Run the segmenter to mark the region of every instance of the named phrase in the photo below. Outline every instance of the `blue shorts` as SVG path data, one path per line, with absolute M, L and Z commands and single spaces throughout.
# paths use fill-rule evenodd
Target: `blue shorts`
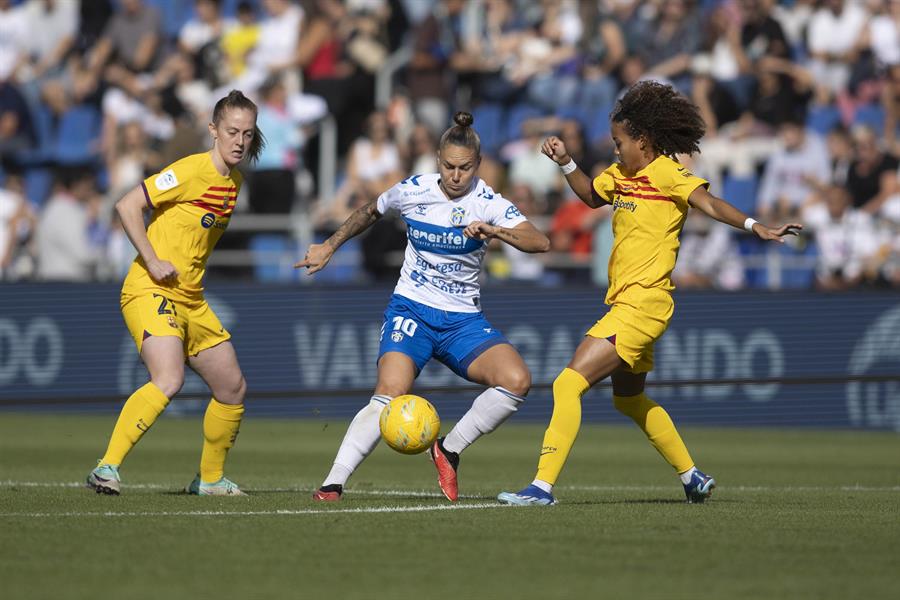
M 487 349 L 498 344 L 509 343 L 505 336 L 490 325 L 481 312 L 472 313 L 443 311 L 394 294 L 384 314 L 378 359 L 388 352 L 399 352 L 411 357 L 419 372 L 433 356 L 459 375 L 468 379 L 467 372 L 471 363 Z

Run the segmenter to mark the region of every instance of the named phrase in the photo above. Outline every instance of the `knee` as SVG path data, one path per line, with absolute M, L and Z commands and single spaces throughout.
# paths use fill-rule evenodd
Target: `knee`
M 184 382 L 184 376 L 183 372 L 174 372 L 170 373 L 165 373 L 158 375 L 151 380 L 154 385 L 167 397 L 171 399 L 173 397 L 181 390 Z
M 238 405 L 243 403 L 244 397 L 246 392 L 247 386 L 245 378 L 241 375 L 238 379 L 230 384 L 225 390 L 221 390 L 215 394 L 217 400 L 224 404 Z
M 505 373 L 501 376 L 497 385 L 518 396 L 526 396 L 530 390 L 532 382 L 531 375 L 528 369 L 517 369 Z

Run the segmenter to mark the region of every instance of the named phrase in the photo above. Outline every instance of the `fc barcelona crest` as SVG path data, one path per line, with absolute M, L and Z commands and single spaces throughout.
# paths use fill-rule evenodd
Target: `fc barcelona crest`
M 458 227 L 462 226 L 465 218 L 466 213 L 465 208 L 461 207 L 454 207 L 451 212 L 451 216 L 450 218 L 452 226 Z

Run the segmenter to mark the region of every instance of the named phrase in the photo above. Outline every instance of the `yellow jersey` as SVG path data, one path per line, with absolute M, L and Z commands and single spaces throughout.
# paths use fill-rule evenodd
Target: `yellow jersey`
M 149 240 L 158 257 L 173 264 L 179 273 L 176 281 L 169 285 L 159 284 L 152 280 L 140 255 L 135 259 L 124 281 L 122 293 L 135 295 L 151 290 L 163 290 L 171 299 L 190 300 L 202 299 L 202 282 L 208 257 L 227 227 L 242 183 L 242 175 L 234 169 L 225 177 L 214 168 L 210 152 L 186 156 L 143 181 L 142 186 L 147 202 L 154 210 L 147 232 Z
M 625 175 L 619 163 L 614 164 L 593 180 L 593 189 L 599 197 L 612 205 L 614 210 L 612 220 L 614 239 L 609 265 L 609 287 L 605 302 L 610 305 L 627 295 L 630 303 L 641 296 L 641 289 L 670 292 L 674 289 L 671 279 L 680 243 L 679 236 L 686 219 L 689 195 L 700 186 L 708 186 L 708 182 L 695 176 L 675 160 L 667 156 L 659 156 L 644 168 L 630 177 Z

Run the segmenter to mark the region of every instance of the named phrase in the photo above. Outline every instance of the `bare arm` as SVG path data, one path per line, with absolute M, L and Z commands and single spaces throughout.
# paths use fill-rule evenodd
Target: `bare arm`
M 565 175 L 568 184 L 575 194 L 587 205 L 593 209 L 608 204 L 596 195 L 592 186 L 590 177 L 583 172 L 580 168 L 576 168 L 573 172 Z M 571 159 L 566 150 L 564 143 L 557 136 L 551 136 L 544 141 L 541 148 L 542 153 L 561 166 L 568 164 Z
M 310 275 L 324 268 L 334 253 L 344 242 L 368 229 L 372 224 L 382 216 L 377 210 L 376 201 L 372 201 L 357 209 L 349 216 L 333 235 L 323 243 L 310 245 L 306 252 L 303 260 L 296 263 L 293 268 L 305 267 Z
M 148 238 L 145 227 L 143 213 L 150 208 L 146 201 L 142 186 L 137 186 L 120 199 L 115 206 L 127 236 L 140 255 L 152 279 L 157 283 L 174 282 L 177 278 L 179 273 L 171 263 L 158 257 Z
M 538 253 L 547 252 L 550 248 L 550 242 L 546 235 L 539 231 L 528 221 L 522 222 L 512 228 L 505 228 L 478 221 L 474 221 L 465 228 L 463 233 L 467 237 L 478 240 L 498 239 L 521 251 L 529 253 Z
M 701 186 L 693 191 L 689 198 L 689 204 L 716 220 L 742 230 L 748 216 L 727 202 L 710 194 L 705 187 Z M 798 223 L 792 223 L 779 226 L 773 229 L 757 222 L 752 225 L 753 233 L 763 240 L 776 240 L 783 243 L 785 235 L 797 235 L 799 230 L 802 230 L 802 225 Z

